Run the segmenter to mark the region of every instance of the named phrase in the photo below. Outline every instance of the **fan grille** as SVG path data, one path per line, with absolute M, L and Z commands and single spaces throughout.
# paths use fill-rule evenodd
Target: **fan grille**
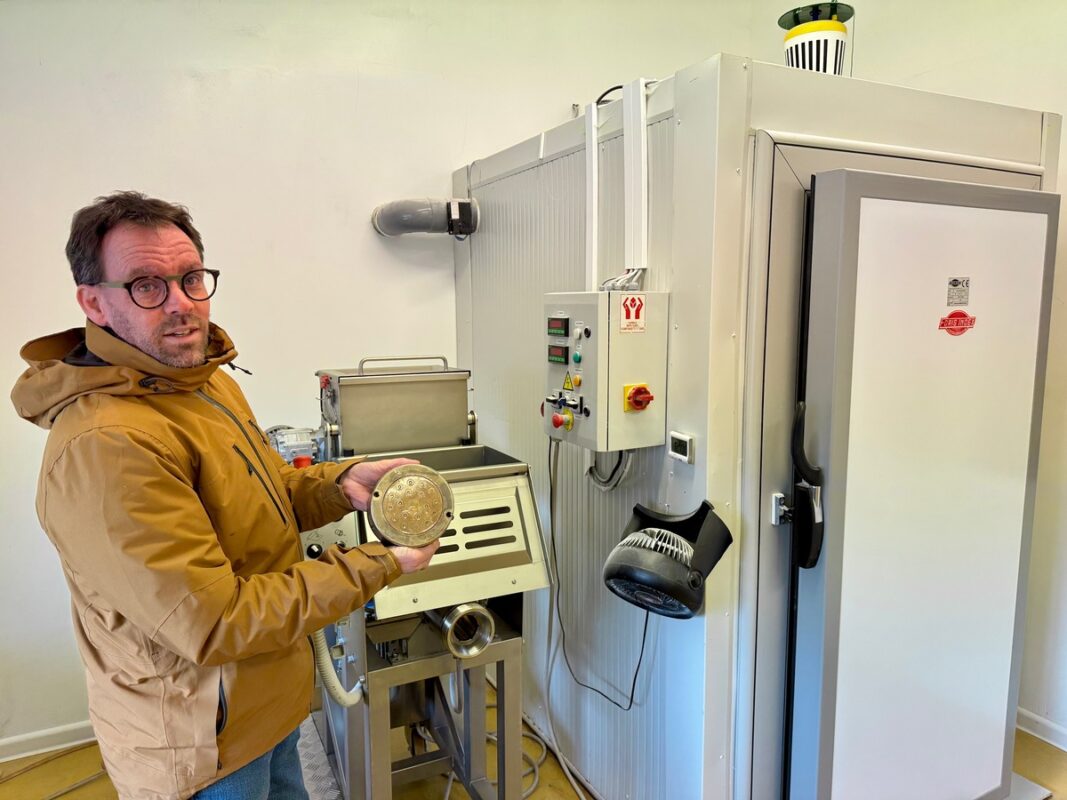
M 622 597 L 637 606 L 661 615 L 678 618 L 685 618 L 693 615 L 691 610 L 684 604 L 677 599 L 653 587 L 647 586 L 625 578 L 612 578 L 607 581 L 610 588 Z
M 663 529 L 653 528 L 647 528 L 631 533 L 617 547 L 631 547 L 645 549 L 664 554 L 690 568 L 694 549 L 689 542 L 679 535 Z

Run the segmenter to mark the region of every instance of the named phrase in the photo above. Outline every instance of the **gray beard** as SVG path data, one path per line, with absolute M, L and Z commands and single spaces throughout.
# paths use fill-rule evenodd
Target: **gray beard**
M 133 330 L 122 331 L 112 328 L 112 332 L 122 340 L 167 366 L 178 368 L 194 368 L 203 365 L 207 360 L 207 350 L 210 339 L 210 333 L 209 324 L 205 322 L 202 328 L 204 335 L 204 344 L 202 349 L 198 351 L 180 349 L 176 352 L 166 352 L 162 345 L 166 340 L 163 335 L 158 336 L 159 341 L 153 338 L 142 340 L 140 336 L 133 335 Z M 198 318 L 189 324 L 200 326 L 201 320 Z

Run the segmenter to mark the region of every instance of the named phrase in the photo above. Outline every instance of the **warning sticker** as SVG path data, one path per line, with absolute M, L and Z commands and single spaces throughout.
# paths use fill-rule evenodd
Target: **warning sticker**
M 646 328 L 646 319 L 644 314 L 645 300 L 645 294 L 621 294 L 620 333 L 644 332 Z
M 573 390 L 574 388 L 570 372 L 567 372 L 562 388 L 564 390 Z
M 953 336 L 959 336 L 965 333 L 974 327 L 976 322 L 976 317 L 970 315 L 966 312 L 962 310 L 956 310 L 940 319 L 939 330 L 943 330 Z
M 953 277 L 948 280 L 947 301 L 947 306 L 964 306 L 969 304 L 970 277 Z

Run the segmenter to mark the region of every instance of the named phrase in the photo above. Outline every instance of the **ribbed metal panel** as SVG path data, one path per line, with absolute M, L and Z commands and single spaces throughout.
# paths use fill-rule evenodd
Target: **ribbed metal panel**
M 480 440 L 531 464 L 545 535 L 549 536 L 547 447 L 538 408 L 544 396 L 543 294 L 584 289 L 585 154 L 578 151 L 484 185 L 474 191 L 481 213 L 479 232 L 471 238 L 473 406 L 479 415 Z M 675 621 L 652 617 L 633 709 L 626 713 L 573 682 L 560 652 L 551 679 L 552 724 L 563 752 L 604 799 L 698 798 L 702 758 L 704 627 L 701 620 Z M 588 454 L 572 445 L 563 445 L 560 457 L 556 538 L 567 653 L 578 677 L 625 704 L 639 652 L 644 613 L 608 593 L 601 579 L 602 564 L 619 539 L 635 502 L 649 503 L 657 497 L 664 461 L 663 447 L 636 452 L 630 478 L 615 492 L 603 494 L 585 476 Z M 649 127 L 649 269 L 645 290 L 670 289 L 674 120 L 670 117 Z M 600 280 L 623 272 L 622 138 L 618 136 L 600 145 Z M 528 597 L 525 618 L 524 708 L 544 730 L 547 726 L 545 700 L 547 631 L 559 634 L 555 619 L 548 619 L 548 592 Z M 603 456 L 602 471 L 610 469 L 609 456 Z

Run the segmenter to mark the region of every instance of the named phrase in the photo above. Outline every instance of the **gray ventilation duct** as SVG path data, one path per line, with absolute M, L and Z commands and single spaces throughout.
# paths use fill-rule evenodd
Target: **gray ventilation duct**
M 478 207 L 474 199 L 440 199 L 424 198 L 395 201 L 378 206 L 372 213 L 372 225 L 379 234 L 390 237 L 411 233 L 444 233 L 456 236 L 465 236 L 476 231 L 478 223 Z

